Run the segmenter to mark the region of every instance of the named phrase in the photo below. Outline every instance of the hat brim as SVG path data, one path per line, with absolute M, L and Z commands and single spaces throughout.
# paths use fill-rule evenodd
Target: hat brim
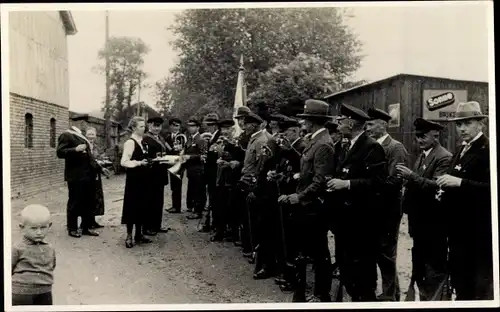
M 308 114 L 298 114 L 295 116 L 299 117 L 304 118 L 308 119 L 306 118 L 324 119 L 331 119 L 332 117 L 333 116 L 326 115 Z
M 188 121 L 187 126 L 200 126 L 200 124 L 191 122 L 189 122 Z
M 474 119 L 478 120 L 488 118 L 488 116 L 486 115 L 478 115 L 474 116 L 469 116 L 454 118 L 449 119 L 450 123 L 451 122 L 466 120 Z

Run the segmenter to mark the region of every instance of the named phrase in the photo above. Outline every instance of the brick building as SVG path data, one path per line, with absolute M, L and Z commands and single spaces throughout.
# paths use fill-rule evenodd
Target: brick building
M 74 35 L 77 31 L 71 13 L 67 11 L 19 11 L 9 13 L 10 85 L 10 99 L 9 103 L 10 123 L 11 197 L 27 196 L 63 184 L 64 161 L 56 157 L 56 149 L 58 136 L 69 127 L 69 89 L 67 35 Z
M 104 149 L 105 145 L 105 119 L 100 116 L 100 114 L 91 113 L 85 114 L 78 113 L 69 111 L 69 125 L 72 126 L 77 124 L 70 119 L 77 116 L 88 116 L 88 125 L 92 127 L 96 128 L 97 139 L 96 140 L 98 146 Z M 113 146 L 119 144 L 119 134 L 121 126 L 118 122 L 111 120 L 111 140 Z

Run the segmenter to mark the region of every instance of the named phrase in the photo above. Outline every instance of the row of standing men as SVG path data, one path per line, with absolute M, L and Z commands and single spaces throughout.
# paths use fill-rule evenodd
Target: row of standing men
M 188 135 L 180 148 L 176 141 L 181 122 L 174 118 L 170 120 L 171 130 L 164 138 L 166 153 L 190 155 L 179 175 L 186 173 L 188 180 L 187 199 L 188 219 L 200 219 L 200 231 L 213 233 L 211 241 L 230 240 L 242 248 L 243 256 L 255 263 L 254 279 L 274 277 L 282 290 L 294 291 L 293 301 L 329 301 L 334 266 L 339 267 L 341 289 L 345 288 L 353 301 L 400 301 L 400 292 L 396 266 L 397 244 L 402 213 L 408 213 L 410 235 L 413 239 L 412 258 L 412 277 L 408 298 L 412 297 L 416 285 L 421 300 L 448 300 L 454 288 L 457 300 L 493 299 L 491 212 L 488 138 L 482 132 L 484 116 L 477 102 L 461 103 L 457 109 L 455 123 L 464 143 L 454 156 L 438 143 L 441 124 L 419 118 L 415 120 L 416 142 L 422 152 L 413 166 L 408 165 L 408 154 L 404 145 L 391 137 L 386 130 L 390 115 L 380 109 L 370 109 L 368 113 L 348 105 L 341 105 L 340 117 L 334 118 L 329 113 L 329 105 L 321 101 L 307 100 L 303 114 L 298 115 L 303 124 L 291 117 L 280 115 L 255 114 L 245 107 L 239 109 L 236 118 L 243 131 L 236 139 L 232 137 L 233 120 L 219 120 L 215 114 L 208 114 L 203 122 L 210 132 L 200 134 L 201 122 L 192 117 L 187 123 Z M 170 176 L 173 206 L 169 213 L 179 213 L 181 205 L 181 179 L 168 172 Z M 306 267 L 311 261 L 315 266 L 314 294 L 306 299 Z M 331 263 L 327 237 L 328 230 L 335 235 L 335 265 Z M 376 298 L 377 265 L 382 273 L 382 294 Z M 163 120 L 149 120 L 149 126 L 160 125 Z M 161 211 L 163 204 L 158 196 L 157 210 Z M 150 148 L 151 158 L 157 156 L 157 151 Z

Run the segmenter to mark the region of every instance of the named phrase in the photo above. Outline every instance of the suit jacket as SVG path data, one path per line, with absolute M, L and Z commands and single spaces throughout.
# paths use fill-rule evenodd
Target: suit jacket
M 143 138 L 143 140 L 146 144 L 147 148 L 147 156 L 150 160 L 156 158 L 159 153 L 161 157 L 162 156 L 167 155 L 168 149 L 163 138 L 160 136 L 156 137 L 150 133 L 146 133 Z M 151 183 L 159 183 L 164 185 L 168 185 L 168 166 L 164 164 L 154 163 L 149 168 L 149 174 L 151 178 Z
M 187 142 L 185 150 L 185 154 L 192 157 L 186 161 L 185 165 L 187 172 L 188 179 L 191 176 L 202 174 L 204 173 L 204 164 L 201 157 L 202 155 L 206 155 L 207 151 L 207 145 L 205 140 L 201 137 L 199 133 L 198 133 L 193 136 L 189 136 Z
M 63 132 L 58 139 L 57 153 L 58 158 L 65 159 L 65 163 L 64 180 L 68 182 L 87 181 L 95 181 L 97 178 L 97 174 L 101 172 L 101 168 L 93 157 L 89 145 L 86 140 L 70 132 Z M 86 144 L 87 149 L 85 153 L 76 151 L 76 147 L 81 144 Z
M 243 179 L 247 179 L 251 177 L 257 178 L 261 172 L 263 168 L 263 161 L 265 161 L 262 156 L 263 156 L 263 148 L 266 144 L 271 138 L 271 135 L 267 131 L 263 130 L 253 137 L 251 137 L 246 151 L 243 166 L 241 173 Z
M 492 235 L 490 171 L 489 146 L 489 139 L 483 135 L 471 144 L 471 148 L 460 159 L 460 154 L 463 147 L 455 154 L 447 171 L 450 175 L 462 178 L 462 182 L 460 187 L 444 189 L 442 196 L 442 204 L 449 218 L 449 227 L 451 239 L 458 242 L 464 246 L 473 246 L 479 253 L 481 250 L 491 252 L 492 244 L 491 246 Z
M 210 149 L 217 141 L 220 136 L 220 130 L 217 130 L 213 135 L 212 139 L 208 142 L 207 147 L 207 158 L 205 164 L 205 173 L 207 177 L 207 179 L 213 183 L 215 183 L 216 179 L 217 171 L 217 162 L 216 164 L 219 154 L 215 151 L 210 151 Z
M 448 169 L 451 160 L 452 154 L 439 144 L 432 149 L 427 157 L 421 153 L 417 159 L 413 167 L 414 174 L 409 177 L 405 187 L 406 188 L 403 200 L 403 211 L 408 214 L 409 228 L 409 233 L 411 237 L 432 237 L 436 235 L 441 235 L 445 233 L 445 216 L 439 202 L 435 197 L 438 189 L 436 182 L 437 177 L 445 174 Z
M 360 230 L 372 234 L 375 229 L 380 223 L 380 210 L 383 205 L 381 193 L 382 194 L 388 174 L 387 163 L 384 150 L 380 144 L 363 132 L 349 151 L 341 153 L 337 167 L 335 171 L 335 178 L 350 181 L 350 188 L 332 192 L 334 207 L 329 207 L 334 210 L 333 215 L 335 223 L 335 227 L 347 233 L 358 235 Z
M 174 151 L 173 147 L 174 147 L 175 140 L 172 137 L 173 132 L 166 132 L 164 138 L 163 138 L 166 144 L 168 144 L 169 147 L 170 145 L 170 150 L 167 146 L 167 155 L 179 155 L 180 153 L 180 151 Z
M 325 128 L 313 138 L 309 139 L 302 155 L 300 167 L 300 176 L 298 180 L 297 192 L 301 205 L 309 205 L 316 201 L 320 198 L 324 199 L 326 188 L 326 175 L 332 175 L 334 171 L 334 152 L 332 139 Z

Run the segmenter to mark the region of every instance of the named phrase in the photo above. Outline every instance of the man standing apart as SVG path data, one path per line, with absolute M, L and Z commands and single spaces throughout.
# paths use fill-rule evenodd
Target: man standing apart
M 439 131 L 443 128 L 440 124 L 417 117 L 414 123 L 416 132 L 416 139 L 421 152 L 412 170 L 401 164 L 396 165 L 397 172 L 406 181 L 403 205 L 403 211 L 408 215 L 409 233 L 413 240 L 412 257 L 412 277 L 407 298 L 414 297 L 414 283 L 418 286 L 421 301 L 444 300 L 444 287 L 448 278 L 447 265 L 447 255 L 448 251 L 446 229 L 446 216 L 435 196 L 438 189 L 436 179 L 445 173 L 449 166 L 452 154 L 439 144 Z
M 295 261 L 296 271 L 296 277 L 293 300 L 295 302 L 331 302 L 330 293 L 332 276 L 331 267 L 331 260 L 329 251 L 327 234 L 328 228 L 323 202 L 325 196 L 326 176 L 333 174 L 334 155 L 333 144 L 328 132 L 324 126 L 327 120 L 331 119 L 329 112 L 329 105 L 322 101 L 308 99 L 305 103 L 304 112 L 297 116 L 305 120 L 304 126 L 311 135 L 302 154 L 299 177 L 296 192 L 292 194 L 279 196 L 278 202 L 292 205 L 292 216 L 295 230 L 293 240 L 297 243 L 298 255 Z M 315 268 L 314 295 L 309 298 L 305 299 L 306 283 L 306 266 L 308 257 L 312 258 Z
M 147 198 L 149 212 L 147 213 L 144 232 L 145 235 L 155 236 L 158 232 L 163 233 L 169 232 L 167 228 L 162 228 L 164 197 L 164 189 L 168 182 L 168 174 L 167 165 L 158 163 L 153 163 L 149 169 L 149 184 Z M 144 136 L 143 140 L 148 147 L 147 154 L 148 159 L 153 159 L 165 156 L 172 148 L 159 134 L 162 128 L 163 122 L 163 118 L 159 117 L 152 117 L 147 120 L 148 131 Z
M 97 177 L 97 173 L 100 171 L 104 174 L 109 174 L 107 170 L 99 166 L 96 161 L 92 156 L 90 149 L 90 144 L 87 139 L 82 133 L 82 130 L 73 125 L 70 129 L 62 133 L 58 139 L 57 154 L 58 158 L 65 158 L 65 168 L 64 177 L 68 187 L 67 220 L 67 228 L 69 236 L 78 238 L 82 235 L 95 236 L 99 236 L 99 234 L 88 227 L 92 226 L 93 212 L 95 207 L 96 191 L 95 185 Z M 84 129 L 87 125 L 88 116 L 77 116 L 71 120 L 80 122 L 80 128 Z M 81 216 L 81 222 L 82 232 L 78 232 L 78 216 Z
M 442 208 L 447 211 L 449 232 L 448 236 L 451 277 L 452 286 L 456 289 L 456 300 L 493 300 L 493 258 L 490 173 L 489 141 L 482 131 L 484 126 L 483 121 L 487 116 L 482 114 L 479 103 L 475 102 L 467 102 L 458 104 L 455 116 L 456 127 L 458 132 L 463 140 L 463 144 L 459 151 L 454 155 L 446 174 L 438 177 L 437 184 L 441 188 Z
M 179 155 L 186 142 L 182 142 L 176 137 L 180 134 L 181 120 L 174 117 L 169 120 L 169 132 L 167 132 L 165 137 L 165 141 L 172 149 L 167 151 L 167 155 Z M 178 174 L 180 175 L 180 179 L 174 175 L 169 172 L 171 195 L 172 203 L 172 207 L 167 210 L 170 213 L 180 213 L 181 209 L 182 197 L 181 198 L 182 190 L 182 180 L 184 171 L 182 169 Z
M 401 200 L 403 179 L 397 175 L 396 164 L 401 164 L 406 165 L 408 160 L 408 153 L 404 145 L 390 136 L 387 132 L 387 127 L 391 117 L 387 112 L 374 108 L 368 109 L 368 115 L 373 119 L 366 122 L 366 132 L 383 147 L 387 159 L 388 175 L 384 195 L 384 205 L 380 207 L 381 211 L 379 215 L 379 234 L 377 258 L 377 263 L 380 269 L 382 278 L 382 294 L 377 298 L 381 301 L 400 301 L 400 291 L 396 265 L 399 231 L 402 215 Z
M 355 107 L 347 105 L 342 105 L 339 112 L 346 117 L 340 121 L 340 128 L 344 136 L 349 142 L 339 158 L 334 178 L 328 181 L 327 185 L 333 194 L 334 204 L 329 208 L 334 210 L 334 225 L 337 262 L 340 268 L 340 278 L 353 302 L 371 302 L 376 301 L 377 272 L 377 238 L 375 234 L 379 226 L 377 219 L 377 208 L 383 207 L 383 200 L 381 195 L 384 190 L 387 174 L 385 154 L 382 146 L 364 132 L 365 122 L 371 119 L 365 112 Z

